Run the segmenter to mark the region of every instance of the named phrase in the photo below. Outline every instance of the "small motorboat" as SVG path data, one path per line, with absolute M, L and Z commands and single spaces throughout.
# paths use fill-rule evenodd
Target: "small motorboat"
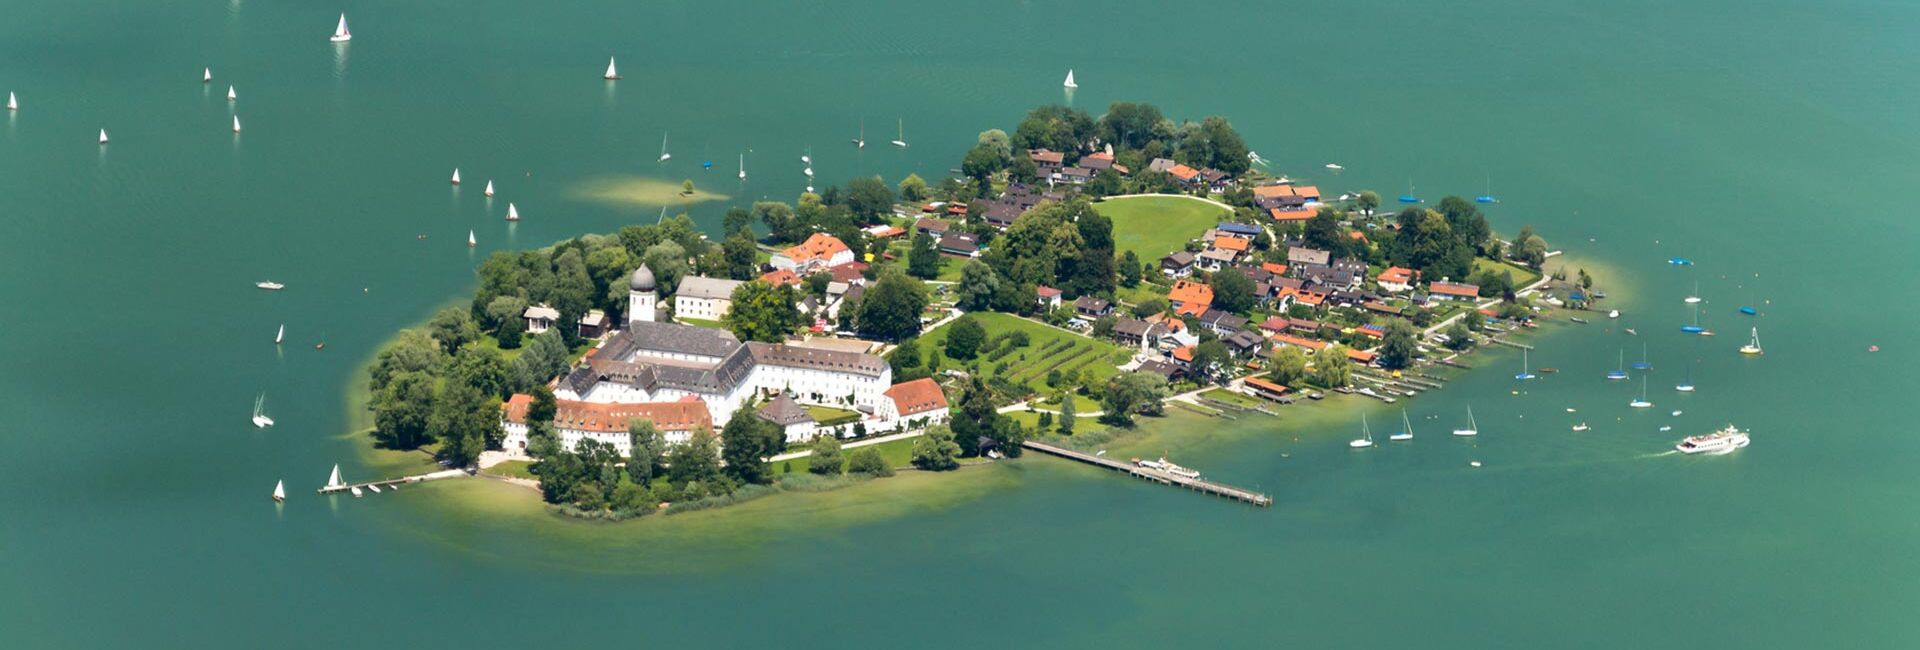
M 1675 257 L 1668 260 L 1668 264 L 1685 266 L 1695 264 L 1690 258 L 1679 257 Z
M 1344 170 L 1344 166 L 1337 163 L 1327 163 L 1324 167 L 1329 170 L 1335 171 L 1339 171 Z
M 377 494 L 382 492 L 382 489 L 377 485 L 373 484 L 369 484 L 366 488 L 373 492 Z
M 1572 426 L 1571 430 L 1575 432 L 1581 432 L 1588 431 L 1590 428 L 1588 424 L 1584 422 L 1577 424 Z
M 255 283 L 256 288 L 265 290 L 276 291 L 284 289 L 286 285 L 271 281 L 260 281 Z
M 1478 468 L 1482 467 L 1482 463 L 1476 460 L 1474 461 L 1470 461 L 1469 465 L 1474 468 Z
M 1586 319 L 1578 317 L 1570 317 L 1570 321 L 1577 323 L 1586 324 L 1590 322 Z
M 350 488 L 350 491 L 353 496 L 357 498 L 364 496 L 364 495 L 360 487 L 355 486 Z
M 1681 416 L 1684 412 L 1681 410 L 1675 410 L 1670 413 L 1671 416 L 1676 417 Z
M 1617 310 L 1610 310 L 1608 313 L 1608 318 L 1613 319 L 1617 319 L 1621 313 Z
M 1672 427 L 1669 425 L 1664 425 L 1659 428 L 1659 431 L 1664 432 L 1671 431 Z

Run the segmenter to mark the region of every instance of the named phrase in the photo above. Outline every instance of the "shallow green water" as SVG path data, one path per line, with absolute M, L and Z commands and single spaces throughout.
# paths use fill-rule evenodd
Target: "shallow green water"
M 329 647 L 549 641 L 638 643 L 1076 647 L 1909 647 L 1919 644 L 1914 459 L 1904 396 L 1915 390 L 1911 255 L 1919 237 L 1900 200 L 1916 174 L 1916 6 L 1881 3 L 1604 2 L 1561 7 L 1519 2 L 1212 3 L 1169 16 L 1163 3 L 1043 4 L 453 3 L 107 2 L 10 2 L 0 25 L 0 85 L 24 104 L 0 129 L 0 402 L 10 419 L 0 469 L 0 626 L 12 647 Z M 1037 459 L 910 487 L 910 498 L 877 505 L 862 491 L 795 502 L 798 515 L 754 510 L 737 528 L 703 520 L 604 527 L 553 524 L 494 484 L 446 484 L 361 500 L 311 497 L 334 461 L 356 472 L 341 390 L 377 341 L 468 290 L 477 256 L 656 217 L 658 206 L 613 206 L 569 198 L 580 185 L 611 174 L 685 178 L 738 199 L 793 196 L 805 183 L 798 157 L 811 147 L 822 180 L 946 170 L 985 127 L 1009 127 L 1030 104 L 1063 100 L 1058 80 L 1071 65 L 1081 85 L 1074 105 L 1146 99 L 1181 117 L 1228 114 L 1263 157 L 1327 190 L 1478 194 L 1492 181 L 1496 228 L 1534 223 L 1555 243 L 1595 260 L 1626 313 L 1621 323 L 1553 327 L 1532 362 L 1562 370 L 1512 395 L 1517 358 L 1480 355 L 1488 369 L 1408 406 L 1420 437 L 1356 454 L 1342 444 L 1357 427 L 1352 413 L 1293 411 L 1288 419 L 1182 426 L 1167 444 L 1182 462 L 1278 496 L 1265 512 Z M 1754 447 L 1719 459 L 1665 456 L 1674 438 L 1731 420 L 1756 430 Z M 1654 361 L 1651 413 L 1628 413 L 1634 386 L 1601 381 L 1620 349 L 1647 343 Z M 1681 335 L 1693 281 L 1700 281 L 1713 339 Z M 340 9 L 349 11 L 357 39 L 337 49 L 323 39 Z M 280 426 L 256 432 L 245 415 L 261 390 Z M 1471 442 L 1445 436 L 1472 403 L 1484 433 Z M 1734 354 L 1749 323 L 1763 327 L 1764 359 Z M 225 84 L 237 84 L 244 135 L 230 134 Z M 609 53 L 628 78 L 611 87 L 597 79 Z M 282 477 L 295 497 L 276 510 L 265 494 Z M 1699 394 L 1671 391 L 1690 358 Z M 654 163 L 662 131 L 670 131 L 674 162 Z M 735 156 L 748 149 L 748 183 L 732 179 Z M 509 199 L 527 218 L 512 228 L 499 219 Z M 913 148 L 886 147 L 900 118 Z M 847 144 L 864 117 L 871 148 Z M 262 278 L 289 284 L 280 294 L 250 288 Z M 290 331 L 284 352 L 269 343 L 279 323 Z M 458 165 L 468 185 L 452 191 L 444 179 Z M 478 190 L 491 177 L 502 194 L 489 204 Z M 693 211 L 714 225 L 721 204 Z

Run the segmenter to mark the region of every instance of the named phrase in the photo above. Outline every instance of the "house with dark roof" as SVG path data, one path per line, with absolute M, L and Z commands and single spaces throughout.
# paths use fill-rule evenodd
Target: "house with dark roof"
M 1254 355 L 1265 346 L 1265 338 L 1253 332 L 1245 330 L 1237 330 L 1228 335 L 1222 337 L 1222 342 L 1237 356 L 1245 357 Z
M 1113 335 L 1114 340 L 1121 344 L 1137 348 L 1146 349 L 1157 345 L 1161 336 L 1166 330 L 1161 325 L 1137 318 L 1121 318 L 1115 324 Z
M 1168 277 L 1181 278 L 1189 277 L 1193 272 L 1196 261 L 1195 254 L 1182 250 L 1163 256 L 1160 260 L 1162 273 Z
M 951 233 L 939 239 L 938 244 L 940 251 L 945 254 L 964 257 L 976 257 L 980 254 L 980 250 L 973 236 L 965 233 Z
M 1177 364 L 1157 359 L 1152 359 L 1142 363 L 1136 368 L 1136 372 L 1158 375 L 1170 382 L 1186 376 L 1186 370 Z
M 946 235 L 952 227 L 949 223 L 940 220 L 927 218 L 919 218 L 914 225 L 915 234 L 924 234 L 936 240 Z
M 1242 330 L 1248 323 L 1247 318 L 1217 309 L 1208 309 L 1195 319 L 1196 324 L 1223 337 Z
M 1288 250 L 1288 264 L 1292 267 L 1303 267 L 1307 265 L 1319 265 L 1324 266 L 1330 264 L 1331 252 L 1296 246 L 1291 246 Z
M 1082 296 L 1074 301 L 1075 318 L 1090 321 L 1107 315 L 1112 312 L 1113 308 L 1111 301 L 1095 296 Z
M 781 427 L 787 440 L 804 440 L 812 438 L 817 428 L 817 423 L 809 411 L 784 393 L 780 393 L 755 412 L 755 416 Z

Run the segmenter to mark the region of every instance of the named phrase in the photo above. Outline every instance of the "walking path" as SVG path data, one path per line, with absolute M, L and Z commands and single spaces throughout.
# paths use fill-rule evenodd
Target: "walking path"
M 920 436 L 925 430 L 917 430 L 883 436 L 847 443 L 843 446 L 843 450 L 847 450 Z M 814 453 L 809 449 L 800 451 L 785 453 L 769 458 L 769 462 L 777 462 L 810 456 Z

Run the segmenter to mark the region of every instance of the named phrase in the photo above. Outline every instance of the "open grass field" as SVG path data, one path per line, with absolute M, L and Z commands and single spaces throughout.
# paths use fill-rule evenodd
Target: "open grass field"
M 1513 285 L 1516 290 L 1523 288 L 1537 281 L 1542 277 L 1541 273 L 1521 266 L 1492 260 L 1482 257 L 1476 257 L 1473 262 L 1472 274 L 1477 274 L 1482 271 L 1488 271 L 1497 274 L 1503 271 L 1511 271 L 1513 278 Z
M 1094 204 L 1095 210 L 1113 220 L 1116 251 L 1132 250 L 1143 261 L 1151 261 L 1183 248 L 1188 241 L 1200 236 L 1229 212 L 1212 204 L 1189 198 L 1162 196 L 1143 196 L 1128 198 L 1113 198 Z
M 889 467 L 898 468 L 910 466 L 912 462 L 911 457 L 913 444 L 918 438 L 905 438 L 869 446 L 879 451 L 883 459 L 885 459 Z M 774 471 L 778 473 L 792 472 L 797 473 L 808 472 L 810 457 L 801 457 L 772 464 Z M 863 448 L 843 449 L 843 455 L 848 455 Z
M 1115 366 L 1126 362 L 1131 356 L 1130 351 L 1114 344 L 1059 330 L 1040 323 L 1005 314 L 981 312 L 971 314 L 988 332 L 989 339 L 1003 332 L 1024 331 L 1029 336 L 1029 345 L 994 361 L 985 353 L 975 359 L 983 376 L 995 376 L 994 368 L 1004 361 L 1004 376 L 1011 382 L 1025 385 L 1036 393 L 1053 392 L 1044 382 L 1051 369 L 1066 372 L 1077 369 L 1084 371 L 1088 381 L 1104 381 L 1118 372 Z M 941 354 L 941 368 L 953 368 L 967 365 L 944 357 L 944 347 L 949 323 L 922 336 L 919 341 L 924 355 Z

